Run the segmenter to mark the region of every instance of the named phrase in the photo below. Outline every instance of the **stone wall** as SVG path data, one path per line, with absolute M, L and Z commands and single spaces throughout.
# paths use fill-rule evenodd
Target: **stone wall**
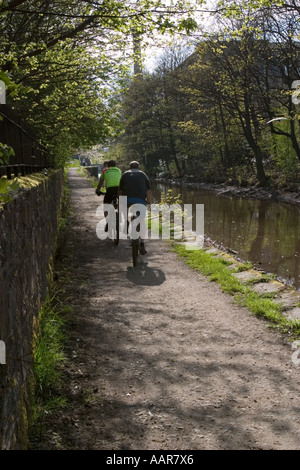
M 33 334 L 40 307 L 47 293 L 50 272 L 55 249 L 63 187 L 63 170 L 54 171 L 47 177 L 42 177 L 40 181 L 31 188 L 24 190 L 11 202 L 0 211 L 0 340 L 5 343 L 6 355 L 4 364 L 0 362 L 0 450 L 27 449 L 28 416 L 33 382 Z

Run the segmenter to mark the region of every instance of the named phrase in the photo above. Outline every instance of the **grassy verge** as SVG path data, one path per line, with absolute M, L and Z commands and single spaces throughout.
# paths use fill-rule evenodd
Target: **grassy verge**
M 63 290 L 54 279 L 50 279 L 50 284 L 49 293 L 47 297 L 44 301 L 39 313 L 36 331 L 34 350 L 34 368 L 35 392 L 32 410 L 32 428 L 34 428 L 39 422 L 42 426 L 43 416 L 51 410 L 66 404 L 66 399 L 61 395 L 60 390 L 62 374 L 62 368 L 65 361 L 64 348 L 67 337 L 66 332 L 69 309 L 63 302 Z M 69 196 L 69 188 L 67 182 L 67 173 L 65 170 L 64 179 L 64 184 L 61 209 L 57 239 L 55 259 L 53 268 L 56 270 L 64 243 L 68 217 L 70 213 Z
M 55 407 L 65 405 L 65 399 L 59 394 L 61 375 L 61 367 L 65 360 L 65 356 L 63 350 L 66 338 L 64 331 L 66 326 L 65 315 L 67 310 L 60 302 L 57 293 L 48 296 L 41 309 L 39 315 L 39 324 L 34 353 L 35 399 L 33 409 L 33 423 L 40 419 L 44 413 Z
M 243 283 L 236 278 L 233 274 L 235 272 L 248 269 L 248 265 L 242 265 L 236 270 L 229 269 L 230 261 L 215 256 L 202 249 L 189 251 L 179 243 L 171 243 L 177 254 L 185 261 L 187 265 L 203 274 L 220 285 L 223 291 L 233 296 L 235 301 L 240 305 L 245 307 L 255 315 L 263 318 L 271 322 L 271 326 L 285 333 L 289 333 L 294 339 L 300 336 L 300 321 L 288 319 L 283 313 L 283 307 L 278 303 L 268 294 L 259 294 L 251 289 L 251 284 Z

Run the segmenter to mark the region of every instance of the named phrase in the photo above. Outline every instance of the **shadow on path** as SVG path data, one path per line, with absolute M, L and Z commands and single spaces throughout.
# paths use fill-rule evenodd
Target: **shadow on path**
M 162 284 L 166 279 L 164 272 L 160 269 L 156 267 L 151 267 L 148 262 L 138 260 L 138 265 L 134 268 L 128 266 L 126 275 L 127 279 L 134 284 L 142 286 L 157 286 Z

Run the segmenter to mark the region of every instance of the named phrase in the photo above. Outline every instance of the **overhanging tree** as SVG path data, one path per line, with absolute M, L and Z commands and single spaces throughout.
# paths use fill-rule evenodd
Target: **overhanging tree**
M 44 126 L 46 110 L 43 116 L 36 110 L 45 108 L 47 102 L 56 109 L 56 119 L 50 118 L 51 112 L 46 126 L 50 127 L 64 121 L 63 134 L 66 129 L 65 119 L 70 117 L 72 108 L 78 108 L 78 100 L 75 96 L 80 90 L 80 82 L 87 98 L 84 112 L 84 100 L 80 100 L 80 110 L 79 117 L 84 125 L 76 128 L 76 136 L 86 140 L 86 131 L 90 126 L 84 124 L 83 119 L 92 121 L 94 116 L 106 116 L 98 121 L 99 127 L 105 120 L 105 125 L 98 133 L 104 135 L 115 126 L 115 111 L 112 122 L 108 125 L 109 116 L 108 109 L 112 109 L 109 99 L 115 92 L 114 86 L 118 87 L 124 71 L 128 71 L 127 59 L 132 57 L 132 33 L 154 38 L 156 33 L 173 32 L 177 30 L 191 30 L 196 24 L 191 16 L 196 4 L 200 5 L 202 1 L 193 2 L 177 0 L 171 3 L 160 0 L 118 1 L 106 0 L 62 1 L 46 0 L 4 0 L 0 6 L 0 68 L 17 86 L 9 101 L 25 115 L 29 113 L 32 121 L 41 126 L 42 136 L 48 136 Z M 85 57 L 86 61 L 83 67 L 77 64 Z M 35 104 L 36 114 L 31 113 Z M 65 115 L 68 106 L 69 116 Z

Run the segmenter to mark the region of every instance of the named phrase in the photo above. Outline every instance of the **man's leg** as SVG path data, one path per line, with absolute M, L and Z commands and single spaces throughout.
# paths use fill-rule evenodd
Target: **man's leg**
M 146 251 L 144 240 L 141 240 L 140 243 L 140 252 L 142 255 L 147 253 L 147 249 Z
M 106 220 L 106 222 L 104 230 L 106 233 L 108 230 L 108 223 L 107 221 L 108 211 L 104 211 L 104 217 Z M 108 204 L 111 203 L 107 201 L 109 201 L 109 195 L 106 193 L 104 197 L 103 202 L 104 204 Z
M 114 197 L 118 195 L 118 187 L 109 187 L 111 188 L 107 188 L 104 198 L 103 203 L 106 204 L 112 204 Z M 107 211 L 104 211 L 104 216 L 106 220 L 106 224 L 104 229 L 106 233 L 108 230 L 108 223 L 107 219 L 108 213 Z
M 128 206 L 128 212 L 129 214 L 129 209 L 131 206 L 138 206 L 138 210 L 137 211 L 137 207 L 134 207 L 134 210 L 136 210 L 134 217 L 138 217 L 139 218 L 139 222 L 136 228 L 136 232 L 140 232 L 140 253 L 142 254 L 146 254 L 147 252 L 145 246 L 145 242 L 144 237 L 146 234 L 146 225 L 145 221 L 146 217 L 146 206 L 142 204 L 134 203 L 136 204 L 129 203 Z M 129 221 L 129 216 L 128 219 Z
M 140 253 L 143 255 L 147 253 L 147 251 L 145 247 L 145 241 L 144 236 L 146 236 L 146 206 L 143 206 L 140 214 L 142 219 L 141 218 L 140 227 L 140 231 L 141 235 L 140 240 Z

